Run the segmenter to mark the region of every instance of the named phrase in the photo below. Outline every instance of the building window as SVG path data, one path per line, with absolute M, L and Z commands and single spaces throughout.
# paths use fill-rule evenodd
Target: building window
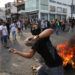
M 51 20 L 55 19 L 55 14 L 50 14 L 49 17 L 50 21 Z
M 39 0 L 36 0 L 36 9 L 39 9 Z
M 52 0 L 48 0 L 51 2 L 56 3 L 56 1 Z
M 61 15 L 61 19 L 64 20 L 66 20 L 66 15 Z
M 8 3 L 8 7 L 11 7 L 11 3 Z
M 41 9 L 44 10 L 48 10 L 48 0 L 41 0 L 40 5 L 41 5 Z
M 63 13 L 67 13 L 67 9 L 65 8 L 63 8 Z
M 55 12 L 55 6 L 50 6 L 50 10 L 51 12 Z
M 41 4 L 41 10 L 48 10 L 48 5 L 45 5 Z
M 5 4 L 5 8 L 7 8 L 7 4 Z
M 5 11 L 5 14 L 8 15 L 11 13 L 11 10 L 9 9 Z
M 62 5 L 69 6 L 69 4 L 57 1 L 58 0 L 49 0 L 50 2 Z
M 41 2 L 41 4 L 48 5 L 48 0 L 40 0 Z
M 25 6 L 25 10 L 28 11 L 37 9 L 39 7 L 38 3 L 39 5 L 39 1 L 37 0 L 38 1 L 34 0 L 27 0 Z
M 57 7 L 57 12 L 62 13 L 62 8 L 61 7 Z
M 5 6 L 5 8 L 11 7 L 11 3 L 7 3 Z
M 61 20 L 61 15 L 57 15 L 57 19 L 60 20 Z
M 44 13 L 41 13 L 41 19 L 48 20 L 48 14 Z
M 25 10 L 25 4 L 24 4 L 17 6 L 17 11 L 24 10 Z

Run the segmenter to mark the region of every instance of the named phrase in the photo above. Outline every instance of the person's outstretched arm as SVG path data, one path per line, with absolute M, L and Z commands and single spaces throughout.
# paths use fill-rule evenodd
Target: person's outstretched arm
M 11 53 L 16 54 L 25 58 L 32 58 L 36 51 L 32 49 L 31 49 L 27 52 L 22 52 L 15 49 L 9 49 L 9 53 L 10 51 Z

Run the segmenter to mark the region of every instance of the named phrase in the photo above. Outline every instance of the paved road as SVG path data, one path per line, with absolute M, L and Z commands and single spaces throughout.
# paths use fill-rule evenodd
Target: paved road
M 31 66 L 33 63 L 36 63 L 36 61 L 34 61 L 34 57 L 38 58 L 36 57 L 38 57 L 37 54 L 31 59 L 29 60 L 30 59 L 26 59 L 17 55 L 12 54 L 7 51 L 9 50 L 1 47 L 0 48 L 0 75 L 32 75 Z M 8 42 L 10 42 L 9 45 L 11 47 L 17 48 L 17 49 L 21 51 L 25 51 L 29 49 L 28 47 L 24 45 L 24 40 L 29 36 L 31 36 L 30 32 L 28 31 L 30 30 L 26 31 L 22 34 L 24 34 L 22 38 L 20 38 L 17 34 L 17 41 L 15 41 L 15 44 L 12 40 L 12 39 Z M 58 35 L 54 34 L 51 36 L 51 40 L 53 44 L 53 45 L 57 45 L 58 43 L 62 43 L 63 41 L 67 39 L 68 40 L 75 32 L 75 31 L 73 32 L 69 32 L 71 33 L 66 32 L 68 33 L 63 33 L 57 36 Z M 73 74 L 74 75 L 75 73 L 73 73 L 72 71 L 71 75 L 72 75 L 72 72 Z M 69 75 L 71 73 L 67 74 Z

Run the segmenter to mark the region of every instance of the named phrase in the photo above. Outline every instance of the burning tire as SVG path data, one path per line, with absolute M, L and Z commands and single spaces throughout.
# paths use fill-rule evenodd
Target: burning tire
M 66 45 L 64 43 L 62 44 L 57 45 L 58 52 L 59 56 L 63 59 L 63 65 L 65 69 L 75 69 L 75 47 L 71 48 L 66 47 Z

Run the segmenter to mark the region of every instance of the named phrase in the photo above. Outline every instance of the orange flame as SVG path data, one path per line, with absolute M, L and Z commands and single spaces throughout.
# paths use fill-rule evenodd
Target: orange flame
M 58 46 L 57 44 L 57 49 L 59 49 L 58 52 L 58 54 L 62 57 L 63 61 L 63 66 L 66 66 L 69 62 L 71 64 L 74 69 L 75 67 L 75 47 L 71 48 L 68 47 L 67 49 L 65 44 L 59 44 Z

